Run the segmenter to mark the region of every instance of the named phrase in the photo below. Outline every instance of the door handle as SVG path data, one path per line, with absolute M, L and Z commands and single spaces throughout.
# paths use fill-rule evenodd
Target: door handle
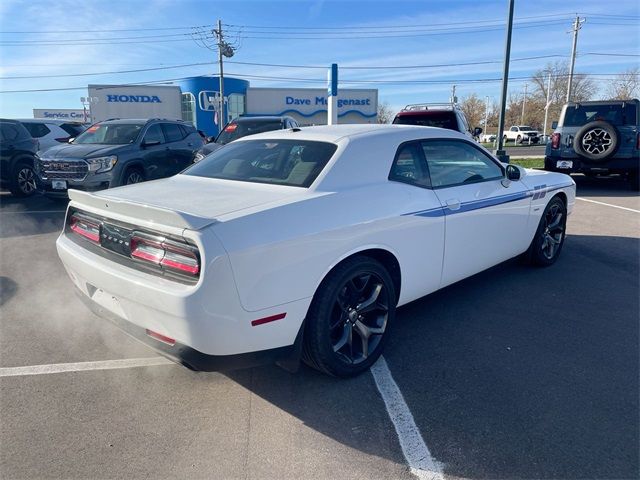
M 446 201 L 447 208 L 448 208 L 453 211 L 458 210 L 460 209 L 461 205 L 461 203 L 459 199 L 450 199 Z

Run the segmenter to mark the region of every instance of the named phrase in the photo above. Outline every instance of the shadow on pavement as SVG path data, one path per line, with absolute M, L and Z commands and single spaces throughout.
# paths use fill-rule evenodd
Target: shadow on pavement
M 18 286 L 14 280 L 8 277 L 4 276 L 0 276 L 0 306 L 4 305 L 7 302 L 14 296 L 17 291 Z
M 584 175 L 572 175 L 572 179 L 576 182 L 577 194 L 582 197 L 638 197 L 640 193 L 631 189 L 628 181 L 623 177 L 619 175 L 592 177 L 588 177 Z
M 36 195 L 25 198 L 15 197 L 3 190 L 0 194 L 0 238 L 8 238 L 42 234 L 61 231 L 68 200 L 52 200 L 40 195 Z

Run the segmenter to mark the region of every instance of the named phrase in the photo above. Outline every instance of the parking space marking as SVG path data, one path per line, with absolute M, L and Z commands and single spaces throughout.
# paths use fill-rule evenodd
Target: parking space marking
M 579 197 L 576 197 L 576 200 L 579 200 L 587 202 L 601 205 L 619 209 L 629 211 L 636 213 L 640 213 L 640 210 L 630 208 L 598 201 Z
M 419 430 L 402 394 L 392 376 L 385 359 L 381 356 L 371 368 L 372 375 L 384 402 L 388 413 L 397 433 L 402 451 L 409 465 L 411 472 L 422 480 L 443 480 L 444 478 L 440 464 L 432 458 Z
M 105 370 L 166 365 L 175 365 L 175 363 L 163 357 L 149 357 L 147 358 L 121 359 L 117 360 L 97 361 L 56 364 L 41 365 L 17 367 L 8 367 L 0 368 L 0 377 L 24 376 L 29 375 L 39 375 L 98 370 Z

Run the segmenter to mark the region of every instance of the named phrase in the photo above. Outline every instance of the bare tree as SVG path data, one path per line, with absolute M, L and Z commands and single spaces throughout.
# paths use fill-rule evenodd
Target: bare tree
M 635 67 L 617 75 L 615 80 L 611 81 L 607 88 L 605 95 L 605 99 L 609 99 L 622 100 L 636 98 L 640 95 L 640 68 Z
M 388 102 L 386 101 L 379 104 L 377 110 L 377 123 L 382 124 L 386 124 L 391 122 L 394 116 L 394 113 L 391 108 Z
M 472 94 L 464 98 L 460 104 L 460 107 L 464 113 L 471 128 L 474 128 L 483 125 L 483 121 L 485 114 L 485 110 L 486 106 L 484 101 L 480 99 L 477 94 L 473 93 Z

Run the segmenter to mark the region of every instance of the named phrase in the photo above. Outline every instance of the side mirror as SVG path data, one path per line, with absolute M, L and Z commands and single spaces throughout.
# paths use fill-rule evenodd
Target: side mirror
M 158 140 L 156 140 L 144 141 L 144 139 L 141 145 L 142 148 L 145 148 L 153 146 L 160 145 L 160 141 Z
M 75 137 L 69 137 L 67 140 L 67 141 L 69 144 L 73 143 L 73 142 L 75 139 Z
M 551 127 L 554 131 L 557 128 L 558 124 L 558 122 L 557 121 L 553 121 Z
M 479 127 L 475 127 L 473 131 L 473 135 L 476 137 L 482 134 L 483 130 L 483 129 Z
M 518 167 L 512 164 L 508 164 L 506 167 L 506 178 L 511 181 L 516 181 L 520 180 L 521 176 L 521 173 Z

